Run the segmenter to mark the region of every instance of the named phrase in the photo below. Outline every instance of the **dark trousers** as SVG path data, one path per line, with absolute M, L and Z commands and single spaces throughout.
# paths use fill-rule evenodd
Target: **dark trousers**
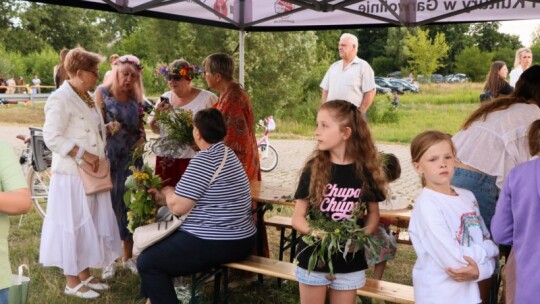
M 177 304 L 178 302 L 173 283 L 173 277 L 189 275 L 208 270 L 225 263 L 243 260 L 249 256 L 255 236 L 239 240 L 203 240 L 183 231 L 176 231 L 168 237 L 143 251 L 137 260 L 137 266 L 141 280 L 141 292 L 143 296 L 150 298 L 152 303 L 161 304 Z

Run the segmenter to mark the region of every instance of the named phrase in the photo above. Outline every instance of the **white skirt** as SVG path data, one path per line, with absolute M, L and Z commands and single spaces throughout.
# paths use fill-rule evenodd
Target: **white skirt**
M 65 275 L 77 276 L 80 272 L 87 268 L 103 268 L 109 265 L 122 255 L 121 241 L 117 224 L 112 205 L 109 191 L 88 196 L 84 194 L 84 189 L 79 175 L 69 175 L 54 173 L 51 178 L 46 215 L 42 229 L 39 262 L 45 266 L 55 266 L 63 269 Z

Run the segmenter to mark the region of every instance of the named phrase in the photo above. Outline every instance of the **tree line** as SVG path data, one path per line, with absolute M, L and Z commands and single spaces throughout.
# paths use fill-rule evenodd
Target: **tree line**
M 359 39 L 359 56 L 371 63 L 376 75 L 384 76 L 391 72 L 400 70 L 406 75 L 411 72 L 429 77 L 433 73 L 466 73 L 474 81 L 483 81 L 493 60 L 503 60 L 512 68 L 515 50 L 522 46 L 517 36 L 498 32 L 500 24 L 496 22 L 489 23 L 436 25 L 410 28 L 362 28 L 347 30 L 280 32 L 249 32 L 245 39 L 245 85 L 252 98 L 256 112 L 262 116 L 270 114 L 310 119 L 320 101 L 319 83 L 330 64 L 339 58 L 337 47 L 339 36 L 344 32 L 355 34 Z M 107 57 L 111 54 L 134 54 L 142 60 L 144 66 L 143 79 L 147 95 L 154 96 L 167 90 L 165 79 L 155 73 L 156 68 L 181 57 L 193 64 L 200 64 L 207 55 L 217 52 L 229 53 L 237 59 L 238 41 L 238 32 L 233 30 L 113 13 L 22 1 L 6 0 L 0 3 L 0 72 L 6 78 L 23 76 L 29 80 L 33 74 L 38 74 L 43 85 L 53 85 L 52 70 L 58 62 L 58 52 L 63 48 L 72 48 L 78 45 Z M 540 58 L 540 35 L 536 35 L 532 49 L 535 58 Z M 195 79 L 195 86 L 206 87 L 204 79 Z M 104 63 L 100 72 L 102 76 L 109 67 Z

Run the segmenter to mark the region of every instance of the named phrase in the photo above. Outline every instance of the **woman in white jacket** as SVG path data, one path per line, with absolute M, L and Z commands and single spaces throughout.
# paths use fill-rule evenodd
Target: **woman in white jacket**
M 53 266 L 62 268 L 67 282 L 64 290 L 64 294 L 84 298 L 95 298 L 100 295 L 93 290 L 107 290 L 109 285 L 101 283 L 90 275 L 89 267 L 101 268 L 108 265 L 121 255 L 120 237 L 113 210 L 109 191 L 86 196 L 77 165 L 83 162 L 89 163 L 97 171 L 100 158 L 105 158 L 105 127 L 101 113 L 95 106 L 93 98 L 87 92 L 94 88 L 98 79 L 98 65 L 103 59 L 97 54 L 88 52 L 81 48 L 75 48 L 68 53 L 65 60 L 65 68 L 71 79 L 64 82 L 61 87 L 48 98 L 45 108 L 45 123 L 43 129 L 43 134 L 46 145 L 53 151 L 52 172 L 48 202 L 47 215 L 43 223 L 40 251 L 40 262 L 45 266 Z
M 454 169 L 456 152 L 449 135 L 436 131 L 425 131 L 417 136 L 411 143 L 411 155 L 414 169 L 422 178 L 423 190 L 416 200 L 409 227 L 410 236 L 417 256 L 417 260 L 413 269 L 413 281 L 416 303 L 450 303 L 470 304 L 482 302 L 477 281 L 490 277 L 493 273 L 499 248 L 489 239 L 489 233 L 480 214 L 475 197 L 470 191 L 452 186 L 451 182 Z

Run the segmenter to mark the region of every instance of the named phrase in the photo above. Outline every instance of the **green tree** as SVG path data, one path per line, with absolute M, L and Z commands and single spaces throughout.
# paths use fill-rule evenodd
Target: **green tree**
M 474 81 L 483 81 L 489 70 L 492 61 L 493 55 L 489 53 L 482 52 L 477 46 L 471 46 L 473 47 L 468 47 L 462 52 L 456 56 L 456 69 L 465 73 Z
M 440 25 L 434 25 L 422 27 L 422 29 L 430 29 L 429 38 L 434 40 L 437 33 L 444 33 L 446 41 L 450 48 L 448 56 L 442 60 L 443 67 L 436 71 L 445 74 L 461 72 L 455 68 L 455 59 L 456 55 L 462 52 L 465 48 L 474 44 L 473 39 L 469 33 L 471 24 L 444 24 Z
M 406 36 L 405 41 L 406 48 L 405 53 L 409 58 L 408 63 L 413 72 L 427 76 L 431 75 L 435 71 L 442 66 L 441 60 L 447 56 L 449 48 L 445 40 L 445 35 L 441 33 L 437 34 L 434 39 L 428 39 L 429 30 L 423 30 L 419 29 L 415 35 L 409 34 Z
M 19 15 L 22 29 L 33 33 L 34 35 L 43 39 L 57 51 L 65 47 L 71 48 L 80 45 L 88 50 L 95 51 L 102 49 L 105 44 L 101 37 L 101 33 L 96 25 L 99 24 L 101 15 L 98 11 L 75 8 L 63 6 L 40 4 L 42 3 L 32 3 L 26 9 L 21 11 Z
M 372 63 L 374 58 L 382 55 L 387 42 L 389 28 L 361 28 L 350 32 L 358 37 L 359 43 L 358 56 L 368 62 Z
M 384 53 L 387 58 L 391 58 L 394 62 L 394 68 L 391 70 L 402 70 L 407 64 L 407 56 L 405 55 L 406 49 L 405 43 L 405 39 L 409 33 L 414 31 L 416 29 L 411 29 L 399 27 L 394 28 L 389 28 L 388 32 L 386 45 L 384 49 Z
M 252 33 L 245 39 L 246 53 L 245 59 L 246 67 L 246 87 L 253 101 L 256 117 L 260 118 L 267 115 L 277 115 L 305 101 L 305 88 L 311 79 L 321 79 L 328 65 L 323 69 L 312 69 L 316 66 L 317 50 L 317 38 L 314 32 L 309 32 L 288 32 L 266 33 L 260 32 Z M 316 94 L 320 97 L 320 89 Z M 314 70 L 317 75 L 313 75 Z
M 505 48 L 516 49 L 522 47 L 522 45 L 517 35 L 511 35 L 499 32 L 500 22 L 486 22 L 482 23 L 476 23 L 471 26 L 471 34 L 475 42 L 479 49 L 483 52 L 492 52 L 496 50 L 501 48 Z

